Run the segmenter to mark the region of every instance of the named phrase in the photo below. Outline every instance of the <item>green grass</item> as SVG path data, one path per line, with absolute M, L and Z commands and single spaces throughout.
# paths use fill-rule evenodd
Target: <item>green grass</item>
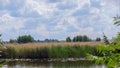
M 78 45 L 74 44 L 76 45 L 68 46 L 70 45 L 60 46 L 60 45 L 48 47 L 32 47 L 34 48 L 30 47 L 32 48 L 28 47 L 21 47 L 21 48 L 9 46 L 9 47 L 6 48 L 8 49 L 0 49 L 5 52 L 3 53 L 5 54 L 1 54 L 5 56 L 1 57 L 2 58 L 17 59 L 44 59 L 59 58 L 86 58 L 86 55 L 89 54 L 95 55 L 97 51 L 95 46 L 89 46 L 85 45 L 87 46 L 82 46 Z
M 50 47 L 48 54 L 49 52 L 49 58 L 81 58 L 86 57 L 86 55 L 87 53 L 94 54 L 95 51 L 93 50 L 95 50 L 94 47 L 88 46 L 80 46 L 76 45 L 74 46 L 62 46 L 64 47 L 59 46 L 55 46 L 51 48 Z

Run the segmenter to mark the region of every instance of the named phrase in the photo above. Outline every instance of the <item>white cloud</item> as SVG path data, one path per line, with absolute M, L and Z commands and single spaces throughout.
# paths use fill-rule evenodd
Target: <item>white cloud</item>
M 19 30 L 24 27 L 24 24 L 25 20 L 23 19 L 11 17 L 9 14 L 4 14 L 4 15 L 0 17 L 0 25 L 1 29 L 0 27 L 0 32 L 4 32 L 14 29 L 15 30 Z
M 95 14 L 100 14 L 100 9 L 96 8 L 92 8 L 94 7 L 90 8 L 90 13 Z
M 24 15 L 26 13 L 31 14 L 32 12 L 36 12 L 37 13 L 41 16 L 45 18 L 50 18 L 52 15 L 54 11 L 55 13 L 56 9 L 56 4 L 47 3 L 45 0 L 42 1 L 38 0 L 26 0 L 26 2 L 24 6 L 24 7 L 19 10 L 22 15 Z
M 10 3 L 10 0 L 0 0 L 0 5 L 6 6 L 6 5 Z
M 57 36 L 61 38 L 63 38 L 66 36 L 72 36 L 80 34 L 85 34 L 91 36 L 89 37 L 94 37 L 101 36 L 102 31 L 104 31 L 108 36 L 108 33 L 110 37 L 115 36 L 115 34 L 120 30 L 118 30 L 119 28 L 114 27 L 112 21 L 113 20 L 112 17 L 116 15 L 118 12 L 119 8 L 118 4 L 119 0 L 55 0 L 54 2 L 50 0 L 18 0 L 14 1 L 6 0 L 0 0 L 0 6 L 3 6 L 1 7 L 0 8 L 0 32 L 5 33 L 6 33 L 6 31 L 10 32 L 11 30 L 15 30 L 16 34 L 21 34 L 28 33 L 32 34 L 33 33 L 46 37 Z M 35 28 L 29 29 L 25 29 L 25 27 L 30 27 L 25 25 L 30 23 L 34 23 L 35 25 L 36 23 Z M 76 13 L 76 16 L 74 16 L 74 13 Z M 114 32 L 112 32 L 113 30 L 114 28 Z M 94 2 L 94 7 L 93 5 Z M 32 26 L 34 25 L 29 25 Z M 13 4 L 15 5 L 12 5 Z M 97 5 L 99 6 L 96 6 Z

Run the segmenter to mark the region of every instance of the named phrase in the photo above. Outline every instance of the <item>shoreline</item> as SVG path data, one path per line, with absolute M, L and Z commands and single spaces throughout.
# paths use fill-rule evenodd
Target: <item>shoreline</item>
M 49 59 L 0 59 L 0 61 L 7 61 L 5 62 L 14 61 L 32 61 L 30 62 L 34 61 L 47 62 L 58 62 L 56 61 L 63 62 L 67 62 L 72 61 L 70 62 L 74 61 L 72 62 L 77 61 L 91 61 L 89 59 L 85 58 L 53 58 Z

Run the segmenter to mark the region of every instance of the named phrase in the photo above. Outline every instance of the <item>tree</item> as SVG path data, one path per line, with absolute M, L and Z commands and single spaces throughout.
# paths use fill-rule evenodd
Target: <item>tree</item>
M 75 36 L 73 39 L 73 42 L 86 42 L 91 41 L 91 39 L 85 35 L 84 36 L 78 35 L 79 36 Z
M 83 37 L 83 42 L 87 42 L 92 40 L 91 39 L 85 35 Z
M 59 42 L 59 40 L 55 39 L 45 39 L 44 42 Z
M 2 35 L 3 34 L 0 34 L 0 38 Z
M 101 38 L 97 37 L 96 40 L 97 41 L 101 41 Z
M 71 41 L 76 42 L 76 37 L 73 37 L 73 40 Z
M 66 42 L 71 42 L 71 38 L 69 37 L 67 37 L 66 40 Z
M 77 36 L 77 42 L 82 42 L 83 41 L 83 37 L 80 35 L 81 36 Z
M 20 43 L 25 43 L 34 42 L 34 38 L 30 35 L 22 35 L 24 36 L 20 36 L 17 38 L 17 42 Z
M 77 41 L 81 42 L 79 40 L 79 36 L 76 36 L 73 38 L 73 42 L 79 42 Z
M 17 40 L 10 39 L 9 43 L 17 43 Z
M 105 44 L 108 45 L 110 44 L 108 40 L 106 35 L 103 33 L 103 39 Z

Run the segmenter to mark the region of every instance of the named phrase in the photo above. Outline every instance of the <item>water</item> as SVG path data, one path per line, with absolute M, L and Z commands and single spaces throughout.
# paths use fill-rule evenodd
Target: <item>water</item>
M 65 62 L 59 62 L 61 61 L 57 62 L 49 62 L 43 61 L 45 62 L 37 61 L 8 61 L 10 62 L 5 62 L 4 65 L 3 64 L 0 68 L 108 68 L 104 65 L 97 65 L 92 62 L 88 61 L 71 61 L 67 62 L 69 61 Z

